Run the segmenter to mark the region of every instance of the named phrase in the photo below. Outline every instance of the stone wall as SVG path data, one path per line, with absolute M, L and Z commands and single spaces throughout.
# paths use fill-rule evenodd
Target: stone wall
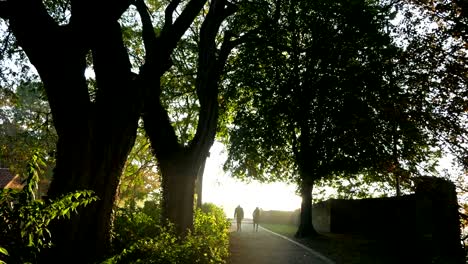
M 343 233 L 356 233 L 370 235 L 380 235 L 384 233 L 392 234 L 401 233 L 406 233 L 416 228 L 416 198 L 414 194 L 400 197 L 365 199 L 353 200 L 333 199 L 313 205 L 313 219 L 314 227 L 320 232 Z M 429 232 L 428 230 L 423 232 Z
M 313 225 L 320 232 L 357 234 L 379 238 L 383 237 L 397 241 L 412 241 L 421 245 L 421 249 L 443 258 L 445 263 L 460 263 L 461 255 L 463 255 L 460 240 L 460 223 L 458 213 L 458 206 L 455 186 L 450 182 L 441 178 L 427 177 L 421 177 L 415 180 L 416 189 L 414 194 L 397 197 L 352 200 L 332 199 L 313 205 Z

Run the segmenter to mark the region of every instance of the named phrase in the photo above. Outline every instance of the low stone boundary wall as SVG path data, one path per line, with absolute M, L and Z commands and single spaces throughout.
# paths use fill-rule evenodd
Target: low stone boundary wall
M 419 244 L 425 244 L 421 248 L 438 256 L 442 256 L 446 263 L 459 263 L 456 259 L 463 254 L 460 239 L 460 222 L 458 214 L 458 205 L 455 187 L 450 181 L 441 178 L 429 177 L 421 177 L 415 180 L 416 187 L 414 194 L 396 197 L 351 200 L 339 199 L 331 199 L 314 205 L 312 214 L 314 227 L 320 232 L 357 234 L 369 237 L 384 238 L 405 242 L 412 241 Z

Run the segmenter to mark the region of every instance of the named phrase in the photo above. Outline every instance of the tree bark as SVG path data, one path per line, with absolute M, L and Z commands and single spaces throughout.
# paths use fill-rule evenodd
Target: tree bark
M 108 252 L 110 239 L 111 215 L 119 180 L 127 155 L 134 143 L 137 119 L 131 124 L 120 126 L 121 133 L 111 134 L 94 130 L 88 133 L 89 137 L 80 136 L 67 139 L 67 135 L 60 137 L 57 152 L 57 165 L 54 172 L 54 179 L 51 184 L 48 194 L 50 198 L 58 197 L 65 193 L 85 189 L 92 189 L 100 199 L 80 210 L 78 215 L 71 213 L 71 220 L 65 219 L 60 221 L 52 226 L 55 248 L 46 258 L 45 263 L 52 259 L 63 259 L 75 263 L 85 263 L 96 259 Z M 86 252 L 86 254 L 76 254 L 76 252 Z M 68 139 L 77 143 L 66 142 Z M 75 256 L 71 260 L 68 256 Z M 117 129 L 116 122 L 113 127 Z
M 93 190 L 99 198 L 98 201 L 79 211 L 79 215 L 72 216 L 70 221 L 61 221 L 53 227 L 56 248 L 53 252 L 53 258 L 75 256 L 72 261 L 81 263 L 95 260 L 104 255 L 109 248 L 110 242 L 111 215 L 120 175 L 127 157 L 135 141 L 137 127 L 142 105 L 137 84 L 133 80 L 127 53 L 123 43 L 120 26 L 116 21 L 110 20 L 100 21 L 90 33 L 92 37 L 88 43 L 92 53 L 97 86 L 95 102 L 91 102 L 88 95 L 85 104 L 77 109 L 72 109 L 77 113 L 61 118 L 55 115 L 59 124 L 65 124 L 57 129 L 59 140 L 57 146 L 57 164 L 48 195 L 52 198 L 77 190 L 86 189 Z M 56 87 L 49 94 L 56 96 L 54 92 L 60 88 Z M 46 78 L 42 78 L 46 86 L 49 85 Z M 86 252 L 86 254 L 75 254 L 75 252 Z M 87 87 L 79 89 L 87 92 Z M 55 80 L 61 78 L 55 75 Z M 66 98 L 59 98 L 67 102 Z
M 197 208 L 201 208 L 203 202 L 202 201 L 203 182 L 203 175 L 205 170 L 206 158 L 202 161 L 202 162 L 198 171 L 196 181 L 195 188 L 195 192 L 197 196 L 196 205 L 197 203 Z
M 396 179 L 395 183 L 396 185 L 396 196 L 399 197 L 401 196 L 401 180 L 400 180 L 401 178 L 399 174 L 397 173 L 399 172 L 395 173 L 394 175 Z
M 163 193 L 162 205 L 163 209 L 163 219 L 175 224 L 176 232 L 184 236 L 188 231 L 193 229 L 194 192 L 196 178 L 199 165 L 197 167 L 197 162 L 185 153 L 181 153 L 174 156 L 169 160 L 163 160 L 158 163 L 163 177 L 162 183 Z
M 312 197 L 313 183 L 303 180 L 302 179 L 300 188 L 301 190 L 301 195 L 302 199 L 300 217 L 300 224 L 295 236 L 299 238 L 317 236 L 318 234 L 313 225 L 312 220 L 312 212 L 313 214 L 312 205 Z

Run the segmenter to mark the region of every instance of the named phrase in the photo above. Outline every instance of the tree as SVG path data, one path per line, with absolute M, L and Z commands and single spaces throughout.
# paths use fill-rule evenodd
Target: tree
M 200 108 L 196 92 L 197 66 L 200 31 L 204 16 L 197 17 L 187 33 L 187 37 L 180 41 L 172 56 L 173 66 L 161 79 L 161 100 L 168 113 L 171 122 L 178 139 L 178 143 L 182 146 L 188 146 L 195 136 Z M 201 206 L 201 195 L 203 178 L 204 166 L 206 159 L 202 159 L 200 167 L 197 173 L 195 184 L 195 190 L 197 207 Z
M 150 92 L 145 98 L 145 107 L 143 111 L 143 117 L 145 129 L 150 139 L 162 176 L 163 199 L 162 204 L 164 218 L 176 224 L 177 232 L 182 234 L 193 227 L 193 212 L 195 179 L 200 168 L 207 156 L 210 148 L 213 143 L 217 127 L 218 113 L 218 84 L 227 58 L 231 50 L 235 45 L 235 38 L 229 32 L 225 33 L 221 44 L 217 43 L 218 32 L 224 20 L 235 12 L 235 6 L 224 0 L 210 1 L 209 9 L 201 26 L 198 46 L 197 77 L 194 85 L 199 105 L 197 126 L 195 134 L 188 144 L 181 144 L 173 127 L 167 111 L 162 105 L 160 84 L 154 76 L 147 76 L 146 84 L 151 87 Z M 152 52 L 151 48 L 158 48 L 157 40 L 154 35 L 149 18 L 143 18 L 143 32 L 148 53 Z M 143 7 L 139 7 L 139 13 L 143 13 Z M 164 27 L 160 35 L 164 36 Z
M 403 70 L 408 77 L 406 82 L 408 89 L 418 101 L 417 108 L 420 113 L 421 125 L 425 126 L 427 130 L 431 131 L 438 142 L 447 152 L 456 156 L 460 164 L 466 166 L 467 149 L 466 148 L 468 127 L 466 126 L 468 94 L 466 83 L 468 82 L 467 40 L 466 30 L 468 25 L 466 13 L 466 4 L 462 1 L 439 2 L 419 1 L 401 1 L 405 4 L 400 7 L 403 19 L 400 23 L 398 34 L 405 52 L 405 57 L 402 58 L 401 63 Z
M 249 176 L 264 181 L 292 181 L 297 183 L 302 197 L 300 225 L 296 235 L 302 237 L 317 234 L 312 225 L 312 190 L 316 180 L 335 175 L 355 174 L 359 172 L 383 171 L 395 164 L 395 156 L 410 168 L 430 150 L 426 144 L 427 134 L 413 123 L 405 108 L 406 95 L 396 81 L 392 81 L 396 72 L 394 62 L 400 52 L 384 29 L 391 16 L 389 8 L 380 6 L 377 2 L 361 1 L 348 2 L 310 1 L 275 1 L 271 13 L 276 24 L 264 30 L 259 41 L 243 46 L 235 60 L 231 76 L 231 98 L 236 98 L 232 106 L 235 117 L 229 131 L 229 156 L 225 166 L 241 178 Z
M 417 173 L 402 173 L 399 177 L 404 188 L 408 191 L 411 186 L 411 176 L 420 174 L 447 177 L 434 170 L 439 158 L 443 155 L 455 155 L 459 164 L 465 165 L 467 136 L 466 118 L 467 92 L 466 85 L 467 81 L 466 38 L 466 16 L 464 16 L 462 1 L 404 1 L 391 1 L 392 10 L 397 14 L 395 20 L 387 22 L 392 26 L 386 29 L 401 49 L 401 53 L 396 59 L 395 64 L 398 77 L 392 80 L 405 90 L 406 97 L 404 106 L 406 113 L 417 126 L 426 133 L 429 144 L 435 149 L 431 164 L 427 164 L 424 168 L 418 166 Z M 358 181 L 353 181 L 356 187 L 366 191 L 367 177 L 359 177 Z M 395 170 L 398 166 L 391 166 L 392 174 L 402 170 Z M 404 166 L 404 161 L 397 162 Z M 338 186 L 346 191 L 346 187 Z
M 30 0 L 15 2 L 9 0 L 0 2 L 0 16 L 8 21 L 10 30 L 25 53 L 38 72 L 44 85 L 58 136 L 57 151 L 57 163 L 49 193 L 52 197 L 77 188 L 93 189 L 100 198 L 99 202 L 82 212 L 79 218 L 73 218 L 71 223 L 61 223 L 56 241 L 60 247 L 56 252 L 69 256 L 77 250 L 90 253 L 83 258 L 92 258 L 103 253 L 108 245 L 110 214 L 119 178 L 126 158 L 134 142 L 139 116 L 143 113 L 144 127 L 156 156 L 162 177 L 163 195 L 163 216 L 175 224 L 180 235 L 193 225 L 193 188 L 195 177 L 213 141 L 217 126 L 218 106 L 218 84 L 226 60 L 232 48 L 242 39 L 226 30 L 224 36 L 218 33 L 222 24 L 237 8 L 226 0 L 212 0 L 208 10 L 203 9 L 207 0 L 169 1 L 164 13 L 159 11 L 160 2 L 148 7 L 143 0 L 93 3 L 82 1 L 61 1 L 41 2 Z M 161 78 L 172 65 L 171 55 L 188 28 L 201 11 L 204 17 L 199 34 L 197 69 L 197 78 L 194 86 L 199 106 L 197 126 L 193 137 L 187 145 L 181 145 L 162 100 Z M 133 28 L 120 25 L 130 21 L 138 14 L 141 21 Z M 151 19 L 152 14 L 165 21 L 154 28 Z M 86 78 L 85 71 L 94 70 L 95 78 Z M 28 25 L 31 19 L 38 22 L 32 26 Z M 38 43 L 34 40 L 40 38 L 46 41 Z M 137 58 L 143 54 L 145 59 Z M 128 8 L 132 4 L 136 9 Z M 142 33 L 140 37 L 133 33 Z
M 124 0 L 115 2 L 66 1 L 46 2 L 32 0 L 16 1 L 0 1 L 0 17 L 8 21 L 8 28 L 37 71 L 45 88 L 58 138 L 55 170 L 49 193 L 51 198 L 79 189 L 92 189 L 100 199 L 96 203 L 81 211 L 79 216 L 55 226 L 55 242 L 57 246 L 54 257 L 63 256 L 75 256 L 75 261 L 92 259 L 106 251 L 108 244 L 111 212 L 119 179 L 127 156 L 134 142 L 139 118 L 143 108 L 144 99 L 150 94 L 159 93 L 152 86 L 169 67 L 170 56 L 177 43 L 206 2 L 201 0 L 194 0 L 184 3 L 174 0 L 167 5 L 164 27 L 152 43 L 147 42 L 145 60 L 138 74 L 133 72 L 118 20 L 130 5 L 131 1 Z M 136 1 L 143 23 L 148 22 L 148 14 L 141 1 Z M 93 68 L 95 75 L 95 87 L 88 82 L 85 75 L 86 68 Z M 173 20 L 175 10 L 182 10 L 177 19 Z M 160 128 L 159 120 L 154 120 L 152 126 Z M 154 29 L 146 27 L 145 36 Z M 87 254 L 75 254 L 75 252 L 87 252 Z

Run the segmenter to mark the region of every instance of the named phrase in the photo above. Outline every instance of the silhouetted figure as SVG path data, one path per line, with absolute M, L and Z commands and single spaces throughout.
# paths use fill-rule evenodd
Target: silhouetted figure
M 236 207 L 234 215 L 234 218 L 236 218 L 237 224 L 237 230 L 238 232 L 241 231 L 241 224 L 242 220 L 244 217 L 244 212 L 241 206 L 239 204 L 238 207 Z
M 253 213 L 253 230 L 257 232 L 258 232 L 258 228 L 260 215 L 260 211 L 258 207 L 257 206 Z

